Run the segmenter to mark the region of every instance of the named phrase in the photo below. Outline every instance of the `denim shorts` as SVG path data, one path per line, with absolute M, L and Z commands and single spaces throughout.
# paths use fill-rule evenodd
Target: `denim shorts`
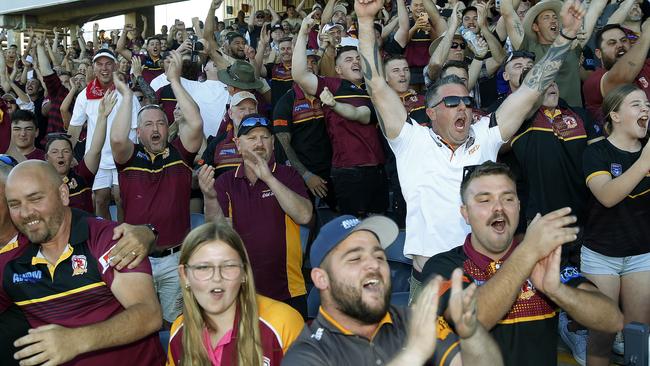
M 606 256 L 582 246 L 581 251 L 581 271 L 586 274 L 597 275 L 611 275 L 622 276 L 633 273 L 639 272 L 650 271 L 650 253 L 623 257 L 614 257 Z

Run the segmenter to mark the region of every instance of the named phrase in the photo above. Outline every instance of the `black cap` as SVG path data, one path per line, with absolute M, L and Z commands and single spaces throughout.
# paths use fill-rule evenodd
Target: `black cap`
M 260 114 L 254 113 L 255 114 L 250 114 L 243 117 L 238 129 L 237 136 L 238 137 L 245 135 L 253 129 L 259 127 L 266 127 L 273 135 L 273 129 L 271 123 L 269 119 Z

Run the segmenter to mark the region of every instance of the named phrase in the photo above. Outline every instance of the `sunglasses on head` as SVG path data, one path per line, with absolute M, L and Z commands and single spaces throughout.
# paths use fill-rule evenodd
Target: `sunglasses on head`
M 435 107 L 442 103 L 449 108 L 453 108 L 459 106 L 461 102 L 467 107 L 473 107 L 473 98 L 469 96 L 447 96 L 442 98 L 439 102 L 432 106 L 431 108 Z
M 73 137 L 69 134 L 60 132 L 54 132 L 52 133 L 48 133 L 46 136 L 47 140 L 67 139 L 71 139 Z
M 4 163 L 6 165 L 11 167 L 15 167 L 18 163 L 12 156 L 4 154 L 0 154 L 0 162 Z
M 464 183 L 468 180 L 471 175 L 480 165 L 467 165 L 469 166 L 464 166 L 463 171 L 462 183 Z
M 466 49 L 467 45 L 465 43 L 459 42 L 452 42 L 451 47 L 453 49 L 461 48 L 462 50 Z
M 242 127 L 254 127 L 259 126 L 266 127 L 270 126 L 270 123 L 268 119 L 261 117 L 249 117 L 242 121 L 240 125 L 240 129 Z
M 142 106 L 137 113 L 137 116 L 139 116 L 143 111 L 151 109 L 156 109 L 164 112 L 162 108 L 162 107 L 156 104 L 147 104 L 149 105 Z

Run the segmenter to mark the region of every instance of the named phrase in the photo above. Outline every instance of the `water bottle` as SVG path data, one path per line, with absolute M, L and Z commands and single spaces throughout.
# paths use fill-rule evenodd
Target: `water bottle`
M 470 30 L 466 28 L 463 26 L 460 27 L 460 32 L 462 36 L 468 43 L 472 45 L 472 49 L 476 50 L 477 49 L 478 49 L 477 39 L 477 35 Z

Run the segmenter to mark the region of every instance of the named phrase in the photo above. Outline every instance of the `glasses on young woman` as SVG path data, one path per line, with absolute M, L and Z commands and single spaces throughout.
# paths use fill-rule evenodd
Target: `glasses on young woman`
M 196 281 L 207 281 L 213 279 L 217 269 L 221 278 L 225 280 L 234 280 L 238 279 L 242 272 L 244 266 L 240 263 L 225 263 L 217 266 L 209 264 L 185 265 L 186 269 L 187 267 Z

